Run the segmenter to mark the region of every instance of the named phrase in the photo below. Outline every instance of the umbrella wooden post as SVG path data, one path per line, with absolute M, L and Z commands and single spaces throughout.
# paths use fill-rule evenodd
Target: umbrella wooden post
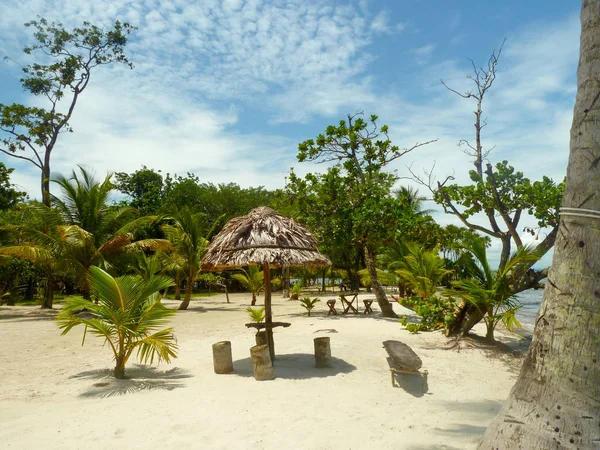
M 271 281 L 270 268 L 268 263 L 265 263 L 263 267 L 264 272 L 265 292 L 265 298 L 264 302 L 265 306 L 265 324 L 268 326 L 265 328 L 267 344 L 269 348 L 270 357 L 272 362 L 275 360 L 273 334 L 272 321 L 271 294 Z

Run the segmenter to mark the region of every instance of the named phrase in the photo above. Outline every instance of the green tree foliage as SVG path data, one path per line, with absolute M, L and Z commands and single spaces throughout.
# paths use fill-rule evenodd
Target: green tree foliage
M 95 267 L 90 270 L 90 280 L 94 295 L 98 300 L 97 304 L 74 297 L 68 299 L 57 318 L 63 336 L 76 326 L 85 325 L 83 344 L 88 332 L 104 339 L 114 354 L 115 363 L 114 376 L 118 378 L 125 378 L 125 366 L 132 354 L 136 352 L 138 358 L 143 364 L 164 361 L 168 363 L 175 357 L 178 348 L 171 328 L 163 328 L 176 311 L 163 306 L 160 301 L 160 291 L 171 285 L 173 280 L 163 276 L 155 276 L 146 280 L 136 276 L 126 276 L 115 278 L 99 268 Z M 84 308 L 91 317 L 75 315 Z
M 452 272 L 445 268 L 445 262 L 438 254 L 438 250 L 425 250 L 417 244 L 410 242 L 407 246 L 407 253 L 397 265 L 398 269 L 394 271 L 405 281 L 415 293 L 422 298 L 426 299 L 434 295 L 443 278 Z
M 123 253 L 134 253 L 149 249 L 167 249 L 171 247 L 167 241 L 156 239 L 135 240 L 132 230 L 153 220 L 149 217 L 133 220 L 138 214 L 135 209 L 111 207 L 109 201 L 112 185 L 108 176 L 101 182 L 81 167 L 79 173 L 73 171 L 71 177 L 57 176 L 55 182 L 60 186 L 63 196 L 52 198 L 56 208 L 50 208 L 38 203 L 31 205 L 29 218 L 20 224 L 4 226 L 4 229 L 23 237 L 11 246 L 0 248 L 0 253 L 28 260 L 40 266 L 45 274 L 46 286 L 43 307 L 52 308 L 53 286 L 56 277 L 70 277 L 78 284 L 84 298 L 90 299 L 89 271 L 92 266 L 100 266 L 107 270 L 112 268 L 111 261 Z
M 93 72 L 98 67 L 114 63 L 121 63 L 133 67 L 124 51 L 129 35 L 135 28 L 126 23 L 116 21 L 112 27 L 103 29 L 87 22 L 71 30 L 65 29 L 62 24 L 48 21 L 42 17 L 24 24 L 34 29 L 35 44 L 24 48 L 25 54 L 39 53 L 46 64 L 36 62 L 23 68 L 23 77 L 20 81 L 24 90 L 47 102 L 47 108 L 17 104 L 8 105 L 0 104 L 0 152 L 13 157 L 29 162 L 41 170 L 41 188 L 43 203 L 50 207 L 50 159 L 60 133 L 72 130 L 69 123 L 79 98 L 89 84 Z
M 138 170 L 131 174 L 120 172 L 115 174 L 115 189 L 116 189 L 132 198 L 129 205 L 139 210 L 143 215 L 153 214 L 157 214 L 162 208 L 164 201 L 164 182 L 160 171 L 155 171 L 142 165 L 142 169 Z
M 337 170 L 343 179 L 345 200 L 351 209 L 353 242 L 361 246 L 377 300 L 384 316 L 396 316 L 378 280 L 375 264 L 375 257 L 379 245 L 395 228 L 397 217 L 397 203 L 390 193 L 396 177 L 393 173 L 384 171 L 387 165 L 423 144 L 417 144 L 410 148 L 402 149 L 392 143 L 388 135 L 388 126 L 377 126 L 377 116 L 372 115 L 368 121 L 356 115 L 343 120 L 336 126 L 328 126 L 326 131 L 315 139 L 310 139 L 299 144 L 297 157 L 299 162 L 310 161 L 335 164 L 330 170 Z
M 12 208 L 27 198 L 26 193 L 17 190 L 10 180 L 10 176 L 14 169 L 12 168 L 7 168 L 4 163 L 0 162 L 0 211 L 3 211 Z
M 253 306 L 256 304 L 257 296 L 265 289 L 264 280 L 264 273 L 258 265 L 253 265 L 248 267 L 248 270 L 241 269 L 243 273 L 237 273 L 232 275 L 232 278 L 241 283 L 243 287 L 250 291 L 252 295 L 251 305 Z
M 270 206 L 274 199 L 274 193 L 261 187 L 242 188 L 234 183 L 222 184 L 202 183 L 196 175 L 189 173 L 185 176 L 165 174 L 164 178 L 160 172 L 143 166 L 141 169 L 131 174 L 120 172 L 115 175 L 117 189 L 130 197 L 129 205 L 137 208 L 144 214 L 155 214 L 159 212 L 168 212 L 174 208 L 187 208 L 193 213 L 203 213 L 209 223 L 214 223 L 218 220 L 224 222 L 234 217 L 245 215 L 252 209 L 259 206 Z
M 356 274 L 360 270 L 361 252 L 361 244 L 355 240 L 353 228 L 353 207 L 347 202 L 349 186 L 340 168 L 333 167 L 324 174 L 309 174 L 304 178 L 298 177 L 292 170 L 289 176 L 285 191 L 288 201 L 294 205 L 295 211 L 294 216 L 314 233 L 318 239 L 320 250 L 329 257 L 335 267 L 344 269 L 349 276 L 353 290 L 358 288 L 358 278 Z

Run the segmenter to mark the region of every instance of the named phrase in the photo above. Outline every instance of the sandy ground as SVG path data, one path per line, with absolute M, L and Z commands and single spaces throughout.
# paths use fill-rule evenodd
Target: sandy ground
M 32 307 L 0 307 L 0 447 L 13 449 L 54 448 L 112 449 L 131 448 L 279 449 L 284 448 L 321 449 L 473 449 L 489 422 L 494 417 L 515 382 L 520 359 L 510 355 L 499 357 L 476 344 L 447 350 L 448 342 L 440 333 L 409 334 L 396 320 L 362 315 L 349 315 L 328 316 L 324 298 L 309 318 L 298 302 L 273 296 L 274 320 L 292 322 L 291 327 L 275 330 L 276 380 L 259 382 L 254 380 L 248 351 L 254 343 L 254 332 L 246 327 L 249 295 L 233 294 L 229 305 L 223 295 L 195 300 L 188 311 L 178 313 L 172 321 L 180 348 L 178 358 L 170 365 L 144 367 L 131 360 L 127 370 L 130 380 L 115 380 L 110 376 L 111 354 L 100 339 L 89 336 L 82 348 L 82 327 L 62 338 L 53 319 L 55 312 Z M 383 340 L 398 339 L 413 347 L 429 372 L 429 392 L 422 395 L 420 376 L 400 376 L 401 387 L 392 388 Z M 223 340 L 232 341 L 234 373 L 220 376 L 213 372 L 211 344 Z M 334 367 L 327 370 L 314 368 L 313 338 L 330 335 Z M 515 345 L 517 336 L 506 334 L 498 338 Z M 394 308 L 400 315 L 410 312 L 396 304 Z M 168 306 L 176 307 L 179 302 L 165 301 Z

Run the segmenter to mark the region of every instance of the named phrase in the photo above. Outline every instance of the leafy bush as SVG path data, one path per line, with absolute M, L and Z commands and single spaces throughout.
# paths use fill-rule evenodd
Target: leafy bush
M 290 290 L 291 298 L 296 300 L 298 299 L 303 287 L 302 283 L 298 282 L 292 286 Z
M 400 323 L 405 326 L 408 331 L 415 333 L 422 331 L 431 331 L 443 328 L 454 320 L 455 300 L 453 297 L 444 298 L 436 296 L 433 296 L 427 299 L 423 299 L 419 297 L 413 297 L 403 300 L 402 304 L 414 310 L 421 318 L 421 322 L 417 324 L 408 323 L 407 317 L 399 319 Z
M 308 313 L 309 318 L 311 314 L 311 310 L 315 307 L 316 303 L 320 301 L 317 297 L 311 300 L 310 297 L 304 297 L 301 301 L 301 306 L 305 308 Z

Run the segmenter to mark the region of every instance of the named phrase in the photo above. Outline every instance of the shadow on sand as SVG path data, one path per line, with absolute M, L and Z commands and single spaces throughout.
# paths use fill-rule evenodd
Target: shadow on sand
M 330 377 L 340 374 L 347 374 L 356 370 L 356 367 L 339 358 L 332 357 L 332 368 L 315 368 L 315 359 L 314 354 L 294 353 L 288 354 L 277 355 L 274 365 L 275 373 L 276 378 L 301 380 L 299 379 L 320 378 Z M 253 377 L 253 370 L 251 358 L 244 358 L 233 362 L 234 370 L 233 375 L 245 377 Z
M 112 369 L 102 369 L 82 372 L 69 378 L 99 380 L 87 390 L 79 395 L 80 397 L 87 398 L 104 398 L 123 395 L 130 394 L 144 390 L 171 390 L 186 386 L 180 380 L 193 377 L 189 372 L 176 367 L 168 370 L 162 371 L 154 367 L 139 365 L 126 369 L 126 379 L 118 379 L 114 378 Z

